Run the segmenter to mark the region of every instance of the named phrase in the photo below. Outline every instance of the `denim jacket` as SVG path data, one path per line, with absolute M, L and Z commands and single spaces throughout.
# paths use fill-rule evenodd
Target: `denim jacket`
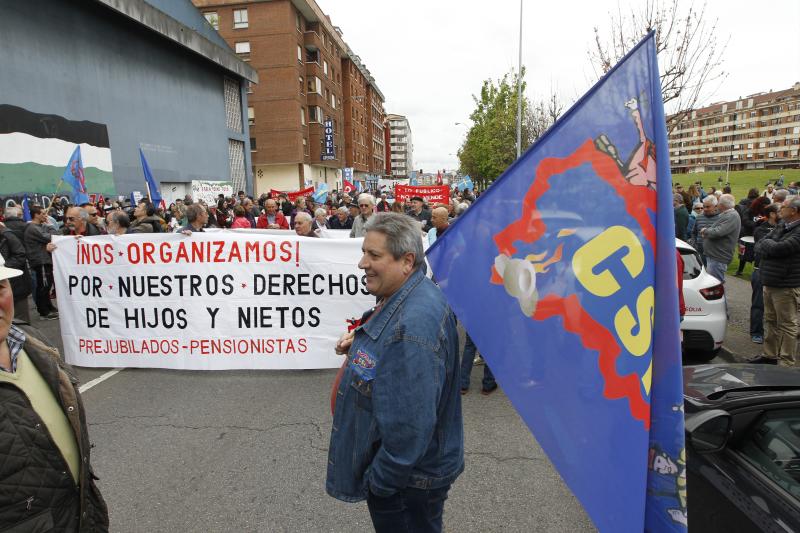
M 464 469 L 461 398 L 459 390 L 458 340 L 455 319 L 439 288 L 426 278 L 422 269 L 417 269 L 367 322 L 356 329 L 347 364 L 338 388 L 329 449 L 326 489 L 329 495 L 344 501 L 355 502 L 365 499 L 369 490 L 379 496 L 387 497 L 406 487 L 425 489 L 441 488 L 452 483 Z

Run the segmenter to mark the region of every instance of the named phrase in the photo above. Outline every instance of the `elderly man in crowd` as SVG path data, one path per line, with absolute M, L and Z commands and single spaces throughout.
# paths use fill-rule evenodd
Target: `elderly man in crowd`
M 55 246 L 51 243 L 51 237 L 59 232 L 54 227 L 47 224 L 47 213 L 41 206 L 35 205 L 30 208 L 32 219 L 25 229 L 24 241 L 28 262 L 32 271 L 36 273 L 36 285 L 34 293 L 34 298 L 37 310 L 41 318 L 53 321 L 59 317 L 50 299 L 50 292 L 54 285 L 53 276 L 53 267 L 51 253 Z
M 3 445 L 0 449 L 0 505 L 3 530 L 24 532 L 43 531 L 106 532 L 109 528 L 107 507 L 95 484 L 90 464 L 90 445 L 86 421 L 77 381 L 70 370 L 62 362 L 57 350 L 36 337 L 32 331 L 13 326 L 14 304 L 9 279 L 21 275 L 21 271 L 7 267 L 0 256 L 0 433 Z
M 759 240 L 755 247 L 755 253 L 760 259 L 760 272 L 763 289 L 765 334 L 763 348 L 763 355 L 750 361 L 757 363 L 779 364 L 783 366 L 795 366 L 798 334 L 800 330 L 798 307 L 800 303 L 800 196 L 793 196 L 784 201 L 780 208 L 780 221 L 775 229 Z
M 444 505 L 450 486 L 463 470 L 463 428 L 458 376 L 458 336 L 454 316 L 438 287 L 425 276 L 424 257 L 418 224 L 402 213 L 378 213 L 367 221 L 359 266 L 366 274 L 366 289 L 379 300 L 375 307 L 363 315 L 360 326 L 340 339 L 336 347 L 337 353 L 348 355 L 334 386 L 335 403 L 328 458 L 326 489 L 331 496 L 349 502 L 365 500 L 377 533 L 398 531 L 441 532 Z
M 439 206 L 433 209 L 431 215 L 431 223 L 432 227 L 428 232 L 427 237 L 429 245 L 431 245 L 440 237 L 441 237 L 449 226 L 449 214 L 447 208 Z
M 289 222 L 283 212 L 279 210 L 277 202 L 271 199 L 264 200 L 264 211 L 258 218 L 256 226 L 257 228 L 266 229 L 280 229 L 289 230 Z
M 20 241 L 24 241 L 24 234 L 27 224 L 27 223 L 22 217 L 22 209 L 18 206 L 10 206 L 5 209 L 4 219 L 4 223 L 7 229 L 13 233 Z
M 106 217 L 106 227 L 109 235 L 121 235 L 130 233 L 130 217 L 122 211 L 111 211 Z
M 186 207 L 187 226 L 180 228 L 177 232 L 191 235 L 192 232 L 203 232 L 209 218 L 208 212 L 203 206 L 198 203 L 194 203 Z
M 351 238 L 363 237 L 365 233 L 365 225 L 369 218 L 374 214 L 375 200 L 371 194 L 363 193 L 358 198 L 359 215 L 354 218 L 353 225 L 350 234 Z
M 701 256 L 704 266 L 707 262 L 703 249 L 703 239 L 702 230 L 714 224 L 718 217 L 717 206 L 718 202 L 716 196 L 712 195 L 708 195 L 702 201 L 702 213 L 698 214 L 696 218 L 695 223 L 690 236 L 690 242 Z
M 131 233 L 162 233 L 161 219 L 155 214 L 155 208 L 152 203 L 143 200 L 139 202 L 134 210 L 134 219 L 131 223 Z
M 103 225 L 103 222 L 98 215 L 98 211 L 95 205 L 87 202 L 79 206 L 87 211 L 88 215 L 87 223 L 93 226 L 98 230 L 98 234 L 105 234 L 106 231 Z
M 313 219 L 310 214 L 304 211 L 300 211 L 295 214 L 294 222 L 295 226 L 294 228 L 297 235 L 309 237 L 319 237 L 313 227 Z
M 93 236 L 100 235 L 100 230 L 95 226 L 89 222 L 89 214 L 86 209 L 75 206 L 68 208 L 65 217 L 65 223 L 62 232 L 64 235 L 79 236 Z
M 703 248 L 707 262 L 706 266 L 709 273 L 724 283 L 725 279 L 725 273 L 733 257 L 734 250 L 736 246 L 741 226 L 741 220 L 734 208 L 735 200 L 731 194 L 723 194 L 719 199 L 718 207 L 719 215 L 717 220 L 712 225 L 699 230 L 703 240 Z
M 353 221 L 350 217 L 348 208 L 344 207 L 340 207 L 336 209 L 335 214 L 329 217 L 328 220 L 329 228 L 334 229 L 347 230 L 352 229 Z
M 411 197 L 411 208 L 407 214 L 416 220 L 420 222 L 423 232 L 427 233 L 431 227 L 431 211 L 425 207 L 427 207 L 423 198 L 419 196 Z

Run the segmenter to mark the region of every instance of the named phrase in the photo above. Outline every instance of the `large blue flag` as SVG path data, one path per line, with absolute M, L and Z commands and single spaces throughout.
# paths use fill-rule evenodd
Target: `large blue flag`
M 73 204 L 78 205 L 85 203 L 89 201 L 86 185 L 83 165 L 81 155 L 80 145 L 77 145 L 71 156 L 62 176 L 62 181 L 71 186 L 72 190 L 72 200 Z
M 536 144 L 520 157 L 428 251 L 428 257 L 440 286 L 513 404 L 563 478 L 601 532 L 685 531 L 687 526 L 684 436 L 675 239 L 667 139 L 654 40 L 652 32 L 564 115 Z
M 152 204 L 157 207 L 162 203 L 162 199 L 159 188 L 150 170 L 149 166 L 141 148 L 139 150 L 140 154 L 140 158 L 148 192 L 149 199 Z

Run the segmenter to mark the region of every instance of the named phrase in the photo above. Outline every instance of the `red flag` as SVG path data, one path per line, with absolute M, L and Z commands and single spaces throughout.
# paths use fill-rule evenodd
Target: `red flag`
M 440 171 L 438 172 L 437 173 L 437 185 L 442 185 L 443 183 L 443 179 L 441 171 Z
M 345 179 L 343 179 L 343 192 L 349 194 L 350 194 L 356 191 L 356 189 L 354 185 L 349 181 Z

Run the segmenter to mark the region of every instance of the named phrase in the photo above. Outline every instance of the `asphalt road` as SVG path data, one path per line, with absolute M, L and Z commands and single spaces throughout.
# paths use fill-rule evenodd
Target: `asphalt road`
M 345 504 L 326 495 L 324 485 L 330 427 L 329 392 L 336 371 L 237 371 L 215 372 L 126 369 L 83 392 L 93 444 L 93 461 L 101 490 L 109 505 L 112 531 L 121 532 L 273 532 L 346 532 L 372 531 L 366 504 Z M 465 436 L 466 469 L 451 489 L 444 519 L 447 531 L 576 532 L 595 530 L 579 503 L 568 490 L 501 390 L 486 398 L 478 393 L 482 368 L 476 365 L 470 393 L 463 397 Z M 60 346 L 59 321 L 38 322 L 34 323 Z M 109 369 L 77 369 L 82 383 L 88 383 Z

